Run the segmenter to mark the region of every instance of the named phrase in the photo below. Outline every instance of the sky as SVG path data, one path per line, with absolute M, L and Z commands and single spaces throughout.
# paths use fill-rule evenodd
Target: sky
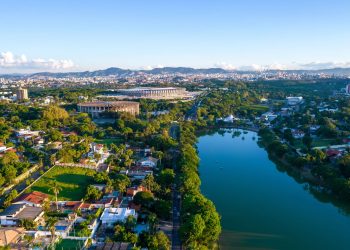
M 1 0 L 0 9 L 0 73 L 20 73 L 44 71 L 69 71 L 102 69 L 110 67 L 137 69 L 148 69 L 167 66 L 182 66 L 198 68 L 219 67 L 230 69 L 255 69 L 268 68 L 289 69 L 304 68 L 309 69 L 343 67 L 350 67 L 350 0 L 186 0 L 68 0 L 21 0 Z

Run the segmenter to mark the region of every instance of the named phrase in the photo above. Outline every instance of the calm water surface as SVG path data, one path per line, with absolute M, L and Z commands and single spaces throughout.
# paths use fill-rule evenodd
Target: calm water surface
M 231 133 L 208 135 L 199 138 L 198 149 L 201 160 L 200 167 L 200 172 L 202 183 L 201 190 L 207 197 L 213 201 L 222 217 L 222 223 L 223 231 L 220 242 L 222 249 L 254 249 L 331 250 L 350 250 L 350 217 L 345 215 L 336 207 L 330 203 L 323 203 L 318 200 L 300 184 L 286 174 L 278 171 L 275 164 L 269 160 L 266 151 L 257 145 L 257 135 L 253 131 L 233 138 Z

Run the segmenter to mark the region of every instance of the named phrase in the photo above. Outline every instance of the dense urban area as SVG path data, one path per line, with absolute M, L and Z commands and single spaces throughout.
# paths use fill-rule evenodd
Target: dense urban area
M 350 202 L 350 78 L 341 72 L 298 72 L 292 71 L 230 72 L 219 69 L 198 70 L 182 68 L 135 72 L 116 69 L 95 72 L 59 73 L 43 73 L 28 75 L 5 75 L 0 77 L 0 165 L 1 207 L 0 218 L 1 228 L 0 249 L 208 249 L 217 249 L 221 230 L 221 218 L 213 203 L 200 192 L 201 181 L 198 170 L 199 159 L 196 147 L 197 137 L 203 133 L 233 131 L 233 136 L 239 136 L 242 131 L 258 131 L 258 144 L 264 148 L 280 170 L 301 183 L 315 195 L 323 194 L 325 199 L 346 212 Z

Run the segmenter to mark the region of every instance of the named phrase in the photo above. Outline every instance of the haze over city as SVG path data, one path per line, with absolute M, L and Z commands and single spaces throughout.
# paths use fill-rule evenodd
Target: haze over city
M 128 69 L 148 69 L 169 66 L 181 66 L 199 68 L 219 67 L 226 69 L 251 70 L 274 69 L 319 69 L 341 67 L 350 67 L 350 35 L 348 31 L 350 2 L 345 0 L 323 1 L 277 1 L 273 0 L 263 1 L 254 0 L 248 1 L 211 1 L 207 0 L 203 1 L 87 1 L 15 1 L 4 0 L 1 5 L 0 28 L 2 36 L 0 43 L 0 73 L 28 73 L 46 71 L 59 72 L 104 69 L 112 66 Z

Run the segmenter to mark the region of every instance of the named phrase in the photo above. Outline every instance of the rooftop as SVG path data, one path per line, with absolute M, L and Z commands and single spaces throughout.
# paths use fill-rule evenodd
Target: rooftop
M 19 211 L 26 205 L 24 204 L 12 204 L 3 211 L 0 214 L 0 216 L 12 216 L 14 215 Z
M 105 101 L 95 101 L 97 102 L 93 102 L 79 103 L 78 106 L 89 107 L 99 107 L 114 106 L 131 105 L 136 105 L 140 104 L 138 102 L 124 101 L 113 101 L 109 102 Z
M 43 203 L 45 199 L 48 199 L 49 197 L 49 195 L 37 191 L 33 191 L 33 192 L 26 194 L 24 194 L 16 199 L 15 202 L 19 202 L 24 201 L 39 205 Z
M 0 228 L 0 246 L 5 246 L 16 242 L 20 235 L 24 233 L 24 228 L 8 227 L 4 227 L 6 228 Z
M 15 217 L 18 219 L 34 219 L 38 217 L 43 211 L 41 207 L 26 207 L 18 213 Z
M 149 91 L 166 90 L 180 90 L 184 88 L 170 87 L 138 87 L 138 88 L 122 89 L 117 90 L 120 91 L 124 91 L 122 92 L 127 91 L 125 92 L 130 91 Z
M 104 221 L 121 221 L 125 220 L 128 216 L 136 216 L 136 212 L 134 209 L 122 208 L 105 208 L 105 209 L 101 216 L 101 220 Z

